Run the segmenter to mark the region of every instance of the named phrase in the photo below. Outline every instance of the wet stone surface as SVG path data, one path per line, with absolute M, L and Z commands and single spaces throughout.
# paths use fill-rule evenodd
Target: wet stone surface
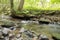
M 33 21 L 27 20 L 29 21 L 26 20 L 14 19 L 10 17 L 9 18 L 5 18 L 8 17 L 7 15 L 6 17 L 1 17 L 0 24 L 0 34 L 3 34 L 1 35 L 0 35 L 0 39 L 3 40 L 23 40 L 21 39 L 26 40 L 32 40 L 36 39 L 39 40 L 38 37 L 39 34 L 44 35 L 43 37 L 46 38 L 48 37 L 48 39 L 51 39 L 52 35 L 51 37 L 51 34 L 56 33 L 60 34 L 59 33 L 60 31 L 57 30 L 60 30 L 59 27 L 60 29 L 60 25 L 54 24 L 39 24 L 39 22 L 37 21 Z M 54 35 L 55 37 L 57 36 L 55 35 Z M 53 29 L 54 29 L 54 30 L 53 31 Z M 41 38 L 41 37 L 40 36 L 40 38 Z

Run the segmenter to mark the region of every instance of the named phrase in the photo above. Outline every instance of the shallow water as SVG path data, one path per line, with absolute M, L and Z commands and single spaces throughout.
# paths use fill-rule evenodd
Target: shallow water
M 27 20 L 29 21 L 23 20 L 17 20 L 19 19 L 15 20 L 16 19 L 10 20 L 11 17 L 6 16 L 3 18 L 2 16 L 0 19 L 1 19 L 0 22 L 1 20 L 4 24 L 5 21 L 10 22 L 14 22 L 14 23 L 23 27 L 28 30 L 33 31 L 37 34 L 42 33 L 40 32 L 44 33 L 42 32 L 47 33 L 47 31 L 50 35 L 51 32 L 51 34 L 55 34 L 56 32 L 57 35 L 53 35 L 60 38 L 60 26 L 59 24 L 39 24 L 39 22 L 37 21 L 33 21 Z M 6 17 L 7 17 L 7 18 L 6 19 Z M 58 34 L 59 34 L 59 35 L 58 35 Z
M 28 29 L 33 31 L 38 34 L 40 32 L 49 32 L 49 35 L 50 33 L 58 38 L 59 37 L 60 39 L 60 25 L 58 24 L 40 24 L 36 21 L 32 22 L 34 21 L 25 21 L 21 24 L 25 25 L 23 26 Z M 57 35 L 54 35 L 55 34 Z

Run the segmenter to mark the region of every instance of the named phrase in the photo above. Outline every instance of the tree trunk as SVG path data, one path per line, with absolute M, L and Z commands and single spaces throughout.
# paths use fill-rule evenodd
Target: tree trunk
M 13 6 L 14 8 L 13 0 L 10 0 L 11 9 L 11 13 L 13 13 Z
M 11 12 L 11 16 L 10 14 L 11 17 L 15 16 L 16 11 L 15 13 L 14 9 L 14 5 L 13 1 L 15 0 L 10 0 Z
M 18 9 L 20 12 L 23 8 L 24 2 L 24 0 L 20 0 L 20 4 L 19 4 Z

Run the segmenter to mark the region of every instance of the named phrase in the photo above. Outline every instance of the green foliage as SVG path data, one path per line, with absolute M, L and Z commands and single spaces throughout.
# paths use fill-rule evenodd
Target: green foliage
M 9 4 L 9 0 L 0 0 L 0 3 L 3 4 Z
M 39 9 L 46 10 L 60 10 L 60 5 L 59 7 L 60 1 L 60 0 L 50 0 L 50 2 L 49 2 L 46 0 L 32 0 L 28 1 L 30 0 L 25 0 L 24 9 L 36 9 L 41 10 Z M 55 5 L 55 3 L 56 3 L 56 4 Z
M 51 3 L 60 3 L 60 0 L 51 0 Z
M 35 16 L 39 15 L 43 13 L 43 10 L 42 10 L 30 9 L 31 10 L 26 9 L 26 10 L 19 11 L 15 10 L 15 11 L 17 15 L 22 15 L 33 16 L 34 15 Z
M 47 0 L 25 0 L 24 7 L 23 9 L 29 9 L 34 10 L 32 9 L 36 10 L 35 9 L 39 10 L 43 9 L 41 10 L 60 10 L 60 0 L 50 0 L 50 2 L 47 2 Z M 14 9 L 17 10 L 18 9 L 19 1 L 21 0 L 14 0 Z M 0 0 L 0 4 L 4 4 L 2 5 L 7 4 L 9 4 L 6 6 L 9 6 L 10 2 L 9 0 L 4 1 L 6 0 Z M 41 3 L 41 1 L 42 1 L 42 2 Z M 42 5 L 42 3 L 43 3 L 43 4 Z M 44 7 L 43 8 L 43 6 L 44 6 Z

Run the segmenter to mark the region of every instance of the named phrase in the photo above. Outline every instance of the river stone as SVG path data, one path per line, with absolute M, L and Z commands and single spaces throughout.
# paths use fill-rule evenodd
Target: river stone
M 12 22 L 6 21 L 2 23 L 4 24 L 0 25 L 3 27 L 12 27 L 16 25 Z
M 40 17 L 40 21 L 51 22 L 49 19 L 41 18 Z

